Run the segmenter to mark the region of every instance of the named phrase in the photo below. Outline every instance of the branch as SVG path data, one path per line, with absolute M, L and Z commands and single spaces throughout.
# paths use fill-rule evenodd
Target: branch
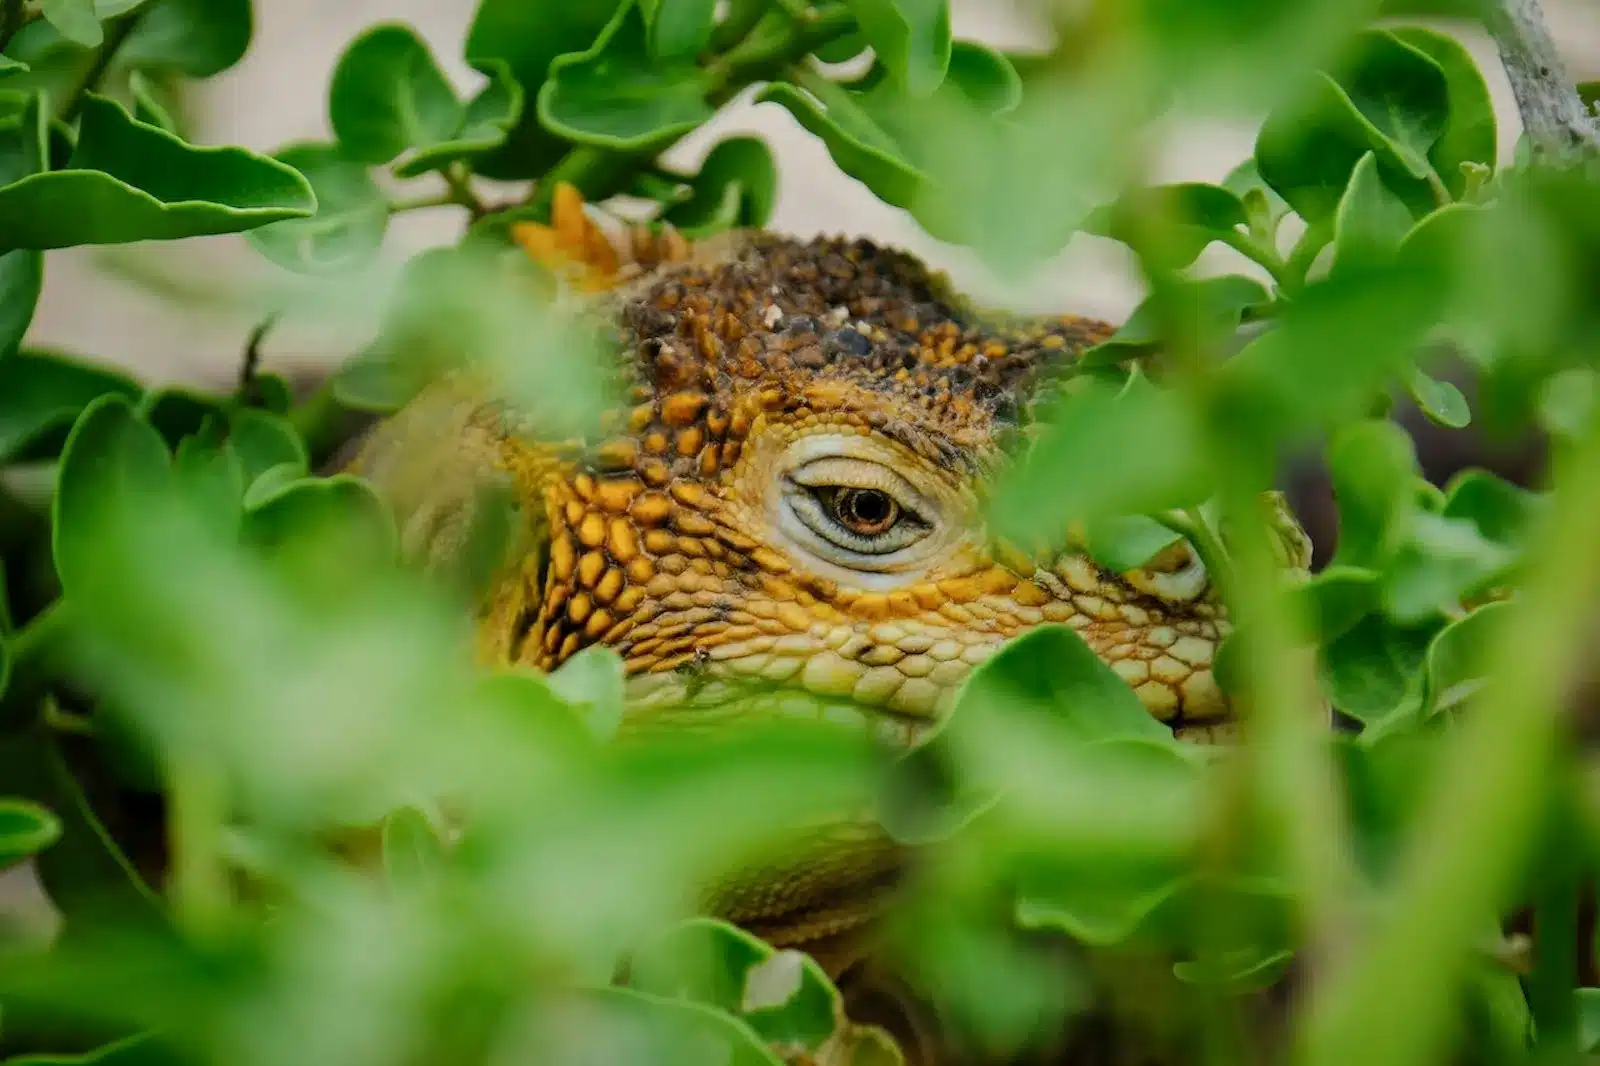
M 1600 132 L 1580 99 L 1561 62 L 1538 0 L 1496 0 L 1486 6 L 1485 21 L 1496 43 L 1535 157 L 1556 158 L 1600 150 Z

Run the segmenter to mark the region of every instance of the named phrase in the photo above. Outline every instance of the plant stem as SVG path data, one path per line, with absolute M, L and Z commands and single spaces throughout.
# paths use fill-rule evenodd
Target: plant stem
M 487 213 L 487 209 L 472 187 L 469 173 L 462 164 L 452 163 L 441 172 L 448 191 L 446 202 L 454 203 L 466 208 L 475 220 Z
M 462 206 L 471 210 L 471 205 L 462 203 L 454 192 L 445 192 L 418 196 L 413 198 L 396 200 L 389 203 L 388 210 L 391 215 L 444 206 Z
M 1298 1037 L 1295 1061 L 1303 1066 L 1391 1066 L 1436 1060 L 1449 1036 L 1461 983 L 1473 961 L 1483 927 L 1493 922 L 1513 886 L 1546 805 L 1568 689 L 1588 653 L 1596 589 L 1600 587 L 1600 553 L 1594 550 L 1594 530 L 1600 518 L 1600 419 L 1593 419 L 1558 465 L 1554 491 L 1526 553 L 1530 564 L 1523 595 L 1509 602 L 1507 619 L 1487 653 L 1488 679 L 1470 713 L 1448 734 L 1433 783 L 1410 827 L 1381 927 L 1316 990 Z
M 1534 157 L 1560 158 L 1580 153 L 1591 153 L 1600 147 L 1600 132 L 1584 107 L 1561 62 L 1538 0 L 1497 0 L 1486 5 L 1485 22 L 1494 39 L 1509 80 Z
M 1250 234 L 1234 229 L 1226 232 L 1222 239 L 1223 243 L 1263 267 L 1282 290 L 1292 288 L 1301 280 L 1294 277 L 1285 260 L 1274 248 Z
M 141 8 L 120 19 L 108 24 L 105 31 L 105 39 L 95 52 L 93 61 L 66 100 L 61 117 L 65 122 L 75 121 L 81 110 L 87 94 L 97 90 L 111 66 L 119 50 L 131 34 L 146 10 Z
M 8 47 L 18 31 L 31 20 L 29 15 L 24 9 L 24 0 L 0 0 L 0 53 Z

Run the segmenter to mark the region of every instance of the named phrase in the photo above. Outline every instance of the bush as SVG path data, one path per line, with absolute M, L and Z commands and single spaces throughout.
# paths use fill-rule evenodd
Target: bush
M 1590 727 L 1592 603 L 1600 581 L 1600 427 L 1592 408 L 1600 193 L 1580 115 L 1574 147 L 1537 123 L 1506 168 L 1483 74 L 1457 38 L 1370 3 L 1046 5 L 1059 43 L 1023 56 L 952 38 L 945 0 L 481 0 L 465 51 L 482 84 L 463 95 L 407 26 L 377 25 L 348 45 L 328 90 L 332 142 L 288 145 L 273 157 L 184 139 L 180 88 L 231 67 L 250 45 L 250 0 L 0 0 L 0 538 L 0 868 L 31 860 L 64 925 L 47 946 L 20 929 L 0 934 L 0 1054 L 17 1063 L 890 1063 L 926 1052 L 901 1023 L 926 1006 L 921 1038 L 947 1061 L 1166 1059 L 1303 1064 L 1574 1061 L 1600 1041 L 1591 939 L 1597 831 L 1581 739 Z M 1071 527 L 1108 570 L 1135 569 L 1186 538 L 1221 589 L 1234 624 L 1215 671 L 1241 713 L 1237 745 L 1181 744 L 1067 625 L 1035 627 L 973 673 L 940 730 L 909 751 L 884 752 L 854 729 L 756 717 L 717 736 L 619 738 L 625 691 L 621 659 L 596 646 L 549 673 L 474 665 L 469 604 L 512 525 L 424 575 L 400 563 L 407 534 L 363 476 L 325 472 L 364 416 L 391 414 L 443 371 L 483 374 L 549 443 L 596 433 L 620 399 L 606 334 L 581 313 L 589 217 L 624 218 L 663 246 L 769 222 L 780 173 L 759 137 L 724 138 L 691 174 L 661 163 L 666 150 L 747 93 L 790 112 L 843 170 L 931 233 L 1021 277 L 1081 231 L 1125 242 L 1139 257 L 1150 293 L 1128 321 L 1054 377 L 1035 424 L 986 489 L 990 533 L 1013 544 L 1054 543 Z M 27 345 L 47 249 L 242 233 L 291 280 L 261 297 L 263 317 L 384 302 L 380 335 L 308 395 L 249 363 L 233 393 L 149 387 L 107 366 Z M 793 846 L 796 824 L 868 808 L 892 838 L 923 856 L 885 925 L 882 953 L 908 990 L 879 1018 L 865 982 L 694 911 L 707 879 Z M 1440 425 L 1550 437 L 1549 474 L 1532 490 L 1475 470 L 1429 485 L 1390 406 L 1402 392 Z M 1253 151 L 1221 184 L 1146 182 L 1146 133 L 1176 100 L 1190 113 L 1267 113 Z M 1341 512 L 1331 563 L 1301 571 L 1269 492 L 1284 461 L 1310 449 L 1326 458 Z M 393 280 L 373 267 L 391 217 L 443 205 L 464 212 L 460 242 L 420 254 Z M 1519 47 L 1526 3 L 1476 14 Z M 1213 244 L 1236 252 L 1237 273 L 1200 276 L 1194 263 Z M 1449 377 L 1454 356 L 1476 381 L 1477 412 Z

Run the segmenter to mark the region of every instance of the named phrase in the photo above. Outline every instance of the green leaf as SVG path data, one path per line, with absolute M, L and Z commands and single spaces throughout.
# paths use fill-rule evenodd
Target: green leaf
M 1428 55 L 1442 70 L 1447 83 L 1448 117 L 1443 131 L 1428 155 L 1434 168 L 1453 197 L 1460 199 L 1467 190 L 1468 175 L 1462 164 L 1478 164 L 1493 169 L 1497 160 L 1497 136 L 1494 104 L 1486 82 L 1471 54 L 1455 37 L 1424 26 L 1395 26 L 1387 31 L 1400 41 Z
M 599 0 L 589 3 L 529 3 L 525 0 L 481 0 L 467 38 L 465 53 L 468 62 L 480 70 L 494 62 L 505 63 L 528 100 L 534 100 L 547 79 L 553 59 L 564 54 L 582 52 L 595 43 L 597 35 L 609 24 L 619 4 L 613 0 Z M 512 180 L 539 177 L 559 158 L 568 145 L 539 124 L 535 107 L 527 107 L 504 146 L 476 164 L 475 170 L 487 177 Z
M 1451 622 L 1438 632 L 1427 649 L 1425 665 L 1425 707 L 1428 713 L 1451 711 L 1468 701 L 1487 681 L 1486 652 L 1507 622 L 1510 603 L 1496 602 L 1487 604 Z
M 240 460 L 245 483 L 249 484 L 267 470 L 278 465 L 288 463 L 296 464 L 302 472 L 309 470 L 309 458 L 303 441 L 284 417 L 263 410 L 245 409 L 234 412 L 229 425 L 229 441 Z
M 363 165 L 345 157 L 342 145 L 301 144 L 282 149 L 275 158 L 294 168 L 307 179 L 317 199 L 317 210 L 311 217 L 286 220 L 251 231 L 247 238 L 262 254 L 284 268 L 309 275 L 346 272 L 370 262 L 382 246 L 390 215 L 386 197 Z
M 1420 411 L 1434 423 L 1450 428 L 1463 428 L 1471 422 L 1471 412 L 1465 397 L 1459 388 L 1451 382 L 1433 378 L 1417 367 L 1412 367 L 1405 379 L 1407 390 Z
M 62 356 L 22 350 L 0 361 L 0 464 L 11 463 L 23 457 L 53 458 L 65 440 L 65 432 L 88 404 L 103 395 L 112 394 L 132 398 L 140 392 L 137 382 L 116 372 Z
M 1157 555 L 1184 538 L 1169 527 L 1148 517 L 1135 515 L 1098 518 L 1085 523 L 1085 547 L 1092 558 L 1103 567 L 1116 573 L 1123 573 L 1144 565 Z
M 839 169 L 867 185 L 877 197 L 894 206 L 908 209 L 915 201 L 919 188 L 927 179 L 923 171 L 908 158 L 908 150 L 878 123 L 871 112 L 877 94 L 888 89 L 856 94 L 823 78 L 807 79 L 803 89 L 783 83 L 770 84 L 757 95 L 756 102 L 775 102 L 786 108 L 804 128 L 822 140 Z
M 1418 672 L 1432 630 L 1400 629 L 1379 614 L 1369 614 L 1322 649 L 1321 658 L 1322 676 L 1334 705 L 1342 712 L 1369 725 L 1378 725 L 1393 715 L 1420 708 L 1422 682 Z
M 1240 431 L 1258 435 L 1259 441 L 1286 444 L 1318 426 L 1334 426 L 1362 416 L 1384 390 L 1389 378 L 1412 356 L 1438 320 L 1449 293 L 1444 280 L 1423 264 L 1407 263 L 1403 258 L 1392 265 L 1330 279 L 1311 287 L 1285 308 L 1275 325 L 1229 360 L 1218 375 L 1226 400 L 1241 417 Z
M 1333 254 L 1330 275 L 1356 272 L 1391 262 L 1412 224 L 1411 213 L 1402 201 L 1385 187 L 1378 172 L 1376 155 L 1369 152 L 1361 158 L 1352 173 L 1349 184 L 1335 212 Z
M 620 726 L 624 710 L 624 669 L 622 661 L 613 648 L 595 644 L 574 655 L 547 677 L 548 685 L 552 693 L 576 713 L 586 723 L 592 735 L 608 740 Z
M 154 85 L 142 71 L 135 71 L 130 74 L 129 87 L 134 99 L 134 117 L 136 121 L 159 128 L 177 136 L 181 135 L 177 122 L 159 98 Z
M 1245 225 L 1249 217 L 1241 200 L 1231 191 L 1220 186 L 1191 182 L 1135 189 L 1125 193 L 1114 203 L 1094 212 L 1085 222 L 1084 231 L 1127 243 L 1164 270 L 1179 270 L 1189 266 L 1209 244 Z
M 550 65 L 550 78 L 540 89 L 537 99 L 538 118 L 549 130 L 576 142 L 621 151 L 645 153 L 659 149 L 710 119 L 715 112 L 706 99 L 709 86 L 701 69 L 689 60 L 653 63 L 648 52 L 645 25 L 634 0 L 628 0 L 587 51 L 558 57 Z
M 95 9 L 94 0 L 40 0 L 39 11 L 65 38 L 85 47 L 98 48 L 104 39 L 104 33 Z
M 1373 570 L 1345 565 L 1330 565 L 1294 589 L 1292 594 L 1305 602 L 1298 614 L 1311 620 L 1319 643 L 1327 643 L 1347 632 L 1378 606 L 1379 598 L 1378 574 Z
M 251 0 L 154 0 L 141 6 L 135 24 L 118 51 L 117 62 L 126 69 L 169 70 L 197 80 L 212 77 L 234 66 L 246 55 L 252 41 L 254 22 Z
M 585 1043 L 584 1047 L 560 1047 L 551 1054 L 560 1061 L 580 1062 L 579 1053 L 595 1055 L 594 1061 L 627 1061 L 631 1050 L 646 1046 L 661 1063 L 717 1062 L 720 1066 L 783 1066 L 781 1061 L 749 1026 L 723 1012 L 690 1002 L 649 995 L 632 989 L 608 986 L 574 994 L 562 1007 L 562 1016 Z
M 1228 341 L 1237 331 L 1248 308 L 1270 303 L 1270 297 L 1261 284 L 1240 274 L 1177 281 L 1146 297 L 1111 337 L 1083 353 L 1079 364 L 1086 368 L 1115 365 L 1128 359 L 1151 354 L 1166 340 L 1161 333 L 1165 320 L 1175 321 L 1186 331 L 1184 341 L 1204 350 L 1212 350 Z
M 1600 988 L 1581 987 L 1572 989 L 1578 1025 L 1578 1047 L 1584 1054 L 1592 1054 L 1600 1049 Z
M 271 553 L 321 537 L 321 547 L 336 545 L 349 552 L 345 557 L 367 567 L 396 557 L 398 541 L 391 512 L 367 483 L 345 474 L 327 478 L 301 478 L 276 491 L 251 500 L 244 519 L 243 539 L 256 550 Z
M 54 844 L 61 837 L 61 823 L 49 810 L 27 800 L 0 797 L 0 870 L 25 860 Z
M 525 97 L 521 85 L 515 81 L 505 63 L 486 59 L 482 65 L 491 80 L 464 108 L 457 128 L 446 141 L 421 148 L 393 168 L 398 177 L 409 178 L 462 161 L 475 162 L 504 145 L 522 117 Z
M 630 959 L 630 987 L 659 997 L 702 1004 L 743 1020 L 771 1047 L 816 1053 L 834 1035 L 842 1009 L 839 995 L 815 961 L 800 952 L 776 950 L 755 937 L 724 922 L 708 919 L 693 919 L 679 924 L 650 942 Z
M 1053 723 L 1051 730 L 1080 744 L 1114 738 L 1137 738 L 1173 744 L 1172 734 L 1151 716 L 1129 686 L 1068 626 L 1048 624 L 1029 630 L 1006 645 L 966 679 L 957 698 L 954 716 L 982 717 L 986 708 L 1006 707 L 1010 712 Z
M 734 137 L 719 142 L 707 156 L 693 182 L 691 198 L 665 212 L 664 219 L 692 240 L 733 227 L 760 228 L 769 220 L 776 199 L 777 168 L 766 142 L 758 137 Z
M 717 4 L 714 0 L 641 0 L 641 6 L 648 24 L 649 53 L 657 60 L 691 59 L 699 55 L 707 46 L 713 29 Z
M 942 84 L 951 60 L 952 44 L 948 0 L 846 0 L 847 5 L 856 16 L 862 33 L 892 76 L 914 97 L 929 96 Z
M 1222 181 L 1222 187 L 1235 194 L 1243 205 L 1251 231 L 1272 245 L 1282 221 L 1291 211 L 1289 204 L 1269 185 L 1261 178 L 1255 158 L 1251 158 L 1236 166 Z
M 201 432 L 209 422 L 226 416 L 226 404 L 222 398 L 180 386 L 170 386 L 147 391 L 139 400 L 136 409 L 138 416 L 157 430 L 169 447 L 176 448 L 184 438 Z
M 43 256 L 38 250 L 21 249 L 0 254 L 0 359 L 10 356 L 19 348 L 31 322 L 43 284 Z
M 1384 30 L 1368 30 L 1359 36 L 1352 57 L 1333 73 L 1366 129 L 1370 145 L 1386 162 L 1398 166 L 1414 178 L 1423 179 L 1434 172 L 1429 154 L 1445 131 L 1450 109 L 1449 84 L 1441 67 L 1427 53 Z
M 57 492 L 53 500 L 52 527 L 54 561 L 63 586 L 70 596 L 74 586 L 94 584 L 102 566 L 99 542 L 104 533 L 104 523 L 144 495 L 165 489 L 171 482 L 171 457 L 160 435 L 138 417 L 126 397 L 105 394 L 89 404 L 75 424 L 63 450 Z
M 1219 986 L 1234 994 L 1264 990 L 1277 983 L 1286 971 L 1294 956 L 1293 952 L 1285 949 L 1267 950 L 1257 946 L 1251 946 L 1227 953 L 1221 959 L 1204 961 L 1186 960 L 1173 964 L 1174 975 L 1186 983 Z
M 1463 599 L 1480 595 L 1510 581 L 1521 564 L 1528 529 L 1540 498 L 1484 471 L 1467 469 L 1450 482 L 1442 510 L 1438 514 L 1420 513 L 1412 519 L 1408 540 L 1389 569 L 1384 588 L 1384 609 L 1401 621 L 1415 621 L 1441 613 L 1452 614 Z
M 136 122 L 117 103 L 91 94 L 85 99 L 79 139 L 68 169 L 32 175 L 0 188 L 0 224 L 15 247 L 48 249 L 84 244 L 106 244 L 238 232 L 283 219 L 310 216 L 316 204 L 306 181 L 293 168 L 235 147 L 193 147 L 162 130 Z
M 170 1060 L 169 1053 L 158 1048 L 150 1035 L 142 1033 L 118 1040 L 82 1054 L 27 1054 L 4 1060 L 4 1066 L 165 1066 Z
M 1094 381 L 1061 401 L 1055 416 L 1045 422 L 1037 439 L 1012 467 L 1001 472 L 994 489 L 988 516 L 999 536 L 1022 543 L 1058 539 L 1071 522 L 1121 514 L 1145 514 L 1199 503 L 1212 495 L 1202 429 L 1192 404 L 1169 390 L 1157 388 L 1137 372 L 1121 390 Z
M 218 529 L 232 533 L 237 529 L 243 513 L 243 500 L 246 484 L 243 467 L 231 444 L 221 438 L 213 423 L 205 433 L 184 438 L 177 447 L 173 467 L 174 482 L 178 490 Z
M 413 888 L 436 883 L 445 856 L 443 843 L 426 815 L 415 807 L 407 806 L 394 811 L 384 819 L 381 831 L 382 860 L 386 874 L 391 884 Z
M 1552 435 L 1570 439 L 1579 435 L 1587 424 L 1594 407 L 1596 392 L 1596 372 L 1588 367 L 1573 367 L 1553 375 L 1544 382 L 1537 403 L 1537 415 L 1540 427 Z
M 431 147 L 452 139 L 460 128 L 464 112 L 448 80 L 438 66 L 427 44 L 405 24 L 389 23 L 369 28 L 346 49 L 334 72 L 329 93 L 330 120 L 345 155 L 356 162 L 378 165 L 388 164 L 408 150 Z
M 1328 462 L 1339 513 L 1339 536 L 1331 564 L 1361 568 L 1382 569 L 1405 536 L 1416 505 L 1414 486 L 1418 479 L 1414 444 L 1403 428 L 1387 420 L 1367 420 L 1339 431 L 1329 447 Z

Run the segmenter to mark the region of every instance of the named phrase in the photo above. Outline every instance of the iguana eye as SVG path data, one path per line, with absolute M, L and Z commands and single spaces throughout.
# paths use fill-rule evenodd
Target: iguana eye
M 897 502 L 887 493 L 878 489 L 841 488 L 824 497 L 836 521 L 858 535 L 868 537 L 881 535 L 889 530 L 900 520 L 901 510 Z
M 907 481 L 890 468 L 873 461 L 843 457 L 829 457 L 806 463 L 788 474 L 789 489 L 785 494 L 788 510 L 815 539 L 814 546 L 832 561 L 844 565 L 859 564 L 864 557 L 881 557 L 898 552 L 924 538 L 933 526 L 918 509 L 925 506 Z

